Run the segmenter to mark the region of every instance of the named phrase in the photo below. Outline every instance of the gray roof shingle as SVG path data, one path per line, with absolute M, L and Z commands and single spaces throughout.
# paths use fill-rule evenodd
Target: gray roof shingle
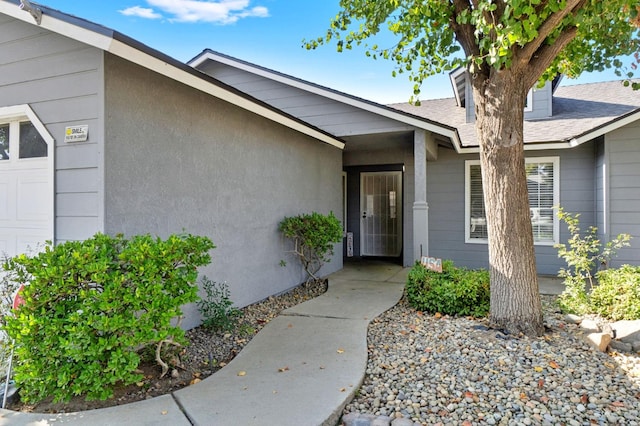
M 621 81 L 603 82 L 559 87 L 553 97 L 553 116 L 547 119 L 525 120 L 524 127 L 524 139 L 526 144 L 567 142 L 597 129 L 632 113 L 640 112 L 640 92 L 624 86 Z M 457 106 L 454 98 L 422 101 L 422 106 L 415 106 L 407 103 L 391 104 L 390 107 L 415 115 L 433 120 L 457 128 L 464 148 L 477 146 L 474 123 L 466 123 L 464 108 Z

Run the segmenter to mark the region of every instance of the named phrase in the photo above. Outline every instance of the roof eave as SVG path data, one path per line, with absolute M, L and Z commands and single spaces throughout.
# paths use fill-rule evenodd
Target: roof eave
M 614 119 L 595 128 L 574 137 L 570 139 L 569 143 L 573 147 L 577 146 L 625 126 L 638 120 L 640 120 L 640 108 L 636 108 L 636 109 Z
M 41 27 L 110 53 L 225 101 L 340 149 L 344 149 L 345 143 L 338 138 L 301 120 L 275 108 L 208 76 L 185 64 L 120 33 L 82 19 L 40 5 L 43 11 Z M 29 24 L 36 25 L 32 16 L 20 9 L 18 5 L 4 0 L 0 0 L 0 12 Z

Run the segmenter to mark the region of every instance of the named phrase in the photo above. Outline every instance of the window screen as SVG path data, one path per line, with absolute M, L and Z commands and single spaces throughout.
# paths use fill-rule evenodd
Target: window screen
M 559 159 L 555 158 L 535 159 L 526 159 L 526 168 L 530 213 L 533 231 L 534 241 L 540 243 L 554 243 L 557 239 L 557 219 L 554 213 L 554 206 L 559 204 L 558 195 L 559 191 L 557 178 Z M 472 161 L 466 163 L 468 168 L 467 179 L 467 206 L 469 230 L 468 235 L 469 240 L 487 240 L 488 236 L 482 184 L 481 167 L 478 161 Z
M 470 214 L 470 222 L 471 226 L 470 233 L 470 238 L 486 240 L 488 237 L 485 210 L 482 185 L 481 168 L 480 164 L 470 165 L 469 176 Z
M 528 193 L 529 193 L 529 203 L 534 239 L 536 241 L 554 241 L 553 228 L 554 216 L 554 212 L 553 208 L 555 204 L 554 199 L 554 165 L 551 161 L 541 163 L 530 163 L 526 165 Z

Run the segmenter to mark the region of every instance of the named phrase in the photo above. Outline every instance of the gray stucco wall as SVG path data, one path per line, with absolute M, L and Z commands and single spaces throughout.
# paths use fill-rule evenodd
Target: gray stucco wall
M 303 280 L 302 270 L 291 256 L 285 253 L 286 247 L 276 227 L 284 217 L 314 211 L 325 213 L 332 211 L 342 220 L 342 151 L 215 98 L 203 94 L 108 54 L 105 58 L 106 82 L 106 219 L 105 226 L 108 233 L 122 232 L 126 235 L 150 233 L 162 236 L 183 232 L 209 236 L 218 247 L 212 251 L 213 263 L 201 272 L 214 281 L 229 283 L 232 298 L 238 306 L 244 306 L 295 286 Z M 324 273 L 342 268 L 341 244 Z M 187 309 L 186 328 L 195 325 L 198 319 L 195 307 Z M 281 258 L 288 262 L 287 268 L 279 265 Z
M 451 259 L 459 265 L 473 268 L 488 267 L 488 248 L 486 244 L 476 243 L 465 243 L 465 160 L 478 160 L 478 155 L 458 155 L 454 151 L 440 148 L 438 161 L 427 163 L 427 199 L 429 206 L 429 243 L 431 255 L 445 259 Z M 539 157 L 560 156 L 560 203 L 567 211 L 581 214 L 581 223 L 585 228 L 594 224 L 595 216 L 594 165 L 595 160 L 593 143 L 588 143 L 569 150 L 545 151 L 528 151 L 526 157 Z M 535 245 L 538 274 L 554 275 L 563 264 L 562 260 L 557 258 L 557 251 L 552 246 Z M 568 239 L 567 227 L 560 225 L 560 241 L 564 243 Z
M 631 246 L 621 250 L 611 264 L 617 266 L 624 264 L 640 265 L 640 120 L 605 135 L 605 156 L 608 166 L 607 176 L 609 180 L 609 185 L 604 187 L 609 191 L 609 220 L 610 228 L 607 236 L 613 238 L 622 232 L 632 235 Z
M 102 160 L 103 122 L 101 117 L 103 104 L 103 64 L 101 51 L 65 37 L 55 34 L 35 25 L 31 25 L 0 14 L 0 107 L 28 104 L 55 140 L 55 241 L 84 239 L 102 230 L 102 213 L 103 209 L 101 165 Z M 89 124 L 89 138 L 86 143 L 64 144 L 65 126 Z

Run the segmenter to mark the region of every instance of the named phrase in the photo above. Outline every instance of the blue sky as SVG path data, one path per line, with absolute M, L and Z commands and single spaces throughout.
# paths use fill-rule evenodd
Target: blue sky
M 333 44 L 308 52 L 302 46 L 302 40 L 315 38 L 324 34 L 331 18 L 339 11 L 339 0 L 38 0 L 42 4 L 89 20 L 116 30 L 181 61 L 186 62 L 207 48 L 340 91 L 381 103 L 406 102 L 412 94 L 413 83 L 409 82 L 406 73 L 392 78 L 393 62 L 366 58 L 362 49 L 337 53 Z M 430 77 L 424 84 L 421 99 L 453 97 L 448 75 Z M 570 84 L 617 79 L 612 71 L 600 74 L 586 75 L 577 80 L 565 80 L 564 84 Z M 378 44 L 393 43 L 392 37 L 385 37 Z

